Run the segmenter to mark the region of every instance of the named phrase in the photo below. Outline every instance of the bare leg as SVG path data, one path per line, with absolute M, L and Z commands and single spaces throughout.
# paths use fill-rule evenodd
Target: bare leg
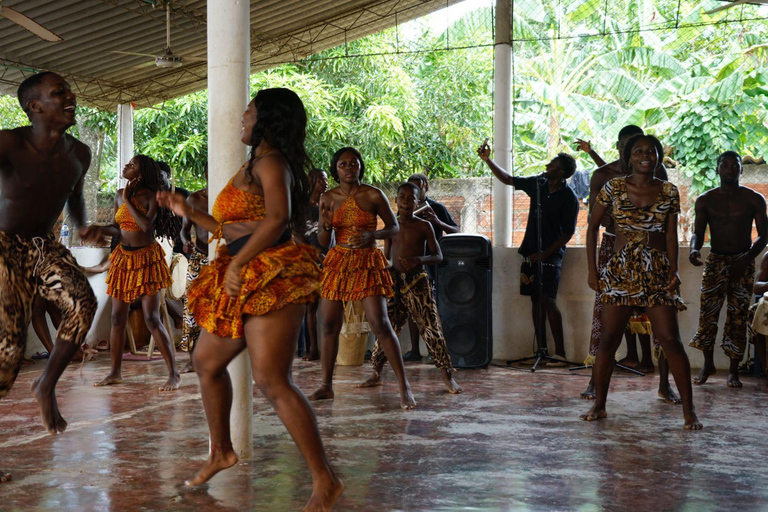
M 338 353 L 339 337 L 343 321 L 343 303 L 340 301 L 333 301 L 321 298 L 320 301 L 320 310 L 322 325 L 321 351 L 320 356 L 322 367 L 322 381 L 321 386 L 308 397 L 311 401 L 334 398 L 333 384 L 333 376 L 336 358 Z
M 638 353 L 637 351 L 636 334 L 627 329 L 624 337 L 627 349 L 626 356 L 617 362 L 620 364 L 634 369 L 639 363 Z
M 654 373 L 653 352 L 651 346 L 651 336 L 647 334 L 639 334 L 638 337 L 642 354 L 642 358 L 636 369 L 645 373 Z
M 181 378 L 175 363 L 175 348 L 171 342 L 169 334 L 160 317 L 160 299 L 162 294 L 159 293 L 154 295 L 142 297 L 142 308 L 146 325 L 154 338 L 167 366 L 169 374 L 168 380 L 160 387 L 160 391 L 169 391 L 178 389 L 181 382 Z
M 191 373 L 195 371 L 194 366 L 194 360 L 193 356 L 196 343 L 192 345 L 192 346 L 189 352 L 189 361 L 185 365 L 180 371 L 181 374 L 186 373 Z
M 544 300 L 545 312 L 547 316 L 552 333 L 555 346 L 555 354 L 565 359 L 566 357 L 564 346 L 564 338 L 562 320 L 562 316 L 555 299 L 550 297 L 545 297 Z
M 593 370 L 587 388 L 580 394 L 580 398 L 588 400 L 594 400 L 596 397 L 594 383 L 594 365 L 592 369 Z
M 742 388 L 742 383 L 740 382 L 738 370 L 739 364 L 741 361 L 741 359 L 730 358 L 730 362 L 729 373 L 727 379 L 727 386 L 734 388 Z
M 753 338 L 754 349 L 764 375 L 764 376 L 768 376 L 768 367 L 765 366 L 768 362 L 768 355 L 766 352 L 766 339 L 764 335 L 757 333 L 756 332 Z
M 46 301 L 37 294 L 34 298 L 32 309 L 32 318 L 31 322 L 35 333 L 43 344 L 46 350 L 50 353 L 53 349 L 53 341 L 51 337 L 46 318 Z
M 631 313 L 631 308 L 613 305 L 605 303 L 603 306 L 601 338 L 597 356 L 593 370 L 593 376 L 595 387 L 595 403 L 587 413 L 580 416 L 581 420 L 594 421 L 607 417 L 606 404 L 608 391 L 615 360 L 615 355 Z
M 307 330 L 310 343 L 310 347 L 309 354 L 304 356 L 303 360 L 308 361 L 314 361 L 320 358 L 318 346 L 318 328 L 317 330 L 318 316 L 319 300 L 306 304 L 306 314 Z
M 710 350 L 702 350 L 704 356 L 705 362 L 698 375 L 693 380 L 694 384 L 700 385 L 706 383 L 709 377 L 710 376 L 716 374 L 716 369 L 714 363 L 713 350 L 709 349 Z
M 40 407 L 42 423 L 51 435 L 66 430 L 67 423 L 60 414 L 55 394 L 55 385 L 66 367 L 70 362 L 79 347 L 74 343 L 57 339 L 47 361 L 43 374 L 33 382 L 31 388 Z
M 658 361 L 659 367 L 659 381 L 658 396 L 662 398 L 668 404 L 679 404 L 682 402 L 680 398 L 671 387 L 669 381 L 669 365 L 665 355 L 664 355 L 663 351 Z
M 93 384 L 97 387 L 122 383 L 121 368 L 122 359 L 125 342 L 125 330 L 130 308 L 130 304 L 126 303 L 112 297 L 111 329 L 110 336 L 110 348 L 111 370 L 108 376 L 101 381 Z
M 174 323 L 174 327 L 177 329 L 181 329 L 183 326 L 183 307 L 181 301 L 173 299 L 166 297 L 166 307 L 170 316 Z
M 363 306 L 372 331 L 380 343 L 389 362 L 397 378 L 401 397 L 401 408 L 405 410 L 411 409 L 417 405 L 406 377 L 399 342 L 388 318 L 385 298 L 381 296 L 372 296 L 362 299 Z
M 410 351 L 404 354 L 404 360 L 411 361 L 420 361 L 422 357 L 420 352 L 419 337 L 419 329 L 417 323 L 413 319 L 409 317 L 408 320 L 408 326 L 411 343 L 411 347 Z
M 662 345 L 678 390 L 682 403 L 685 423 L 684 428 L 688 430 L 699 430 L 703 427 L 696 414 L 692 398 L 692 392 L 690 364 L 680 338 L 677 314 L 676 308 L 670 306 L 660 306 L 646 309 L 652 324 L 653 332 Z
M 382 382 L 381 375 L 384 364 L 387 361 L 384 359 L 379 360 L 381 361 L 373 365 L 373 372 L 371 376 L 362 382 L 354 386 L 357 388 L 363 388 L 381 386 Z
M 304 310 L 303 306 L 294 304 L 261 316 L 246 317 L 245 333 L 256 385 L 272 405 L 307 462 L 313 481 L 313 492 L 305 510 L 329 510 L 343 490 L 343 485 L 330 466 L 320 437 L 314 412 L 306 398 L 292 381 L 291 370 L 294 350 L 298 337 Z
M 232 403 L 232 384 L 226 367 L 234 357 L 245 348 L 245 340 L 222 338 L 211 334 L 203 329 L 193 355 L 196 372 L 199 378 L 202 398 L 208 424 L 211 447 L 209 457 L 195 477 L 185 482 L 185 486 L 196 486 L 206 482 L 218 472 L 235 464 L 238 459 L 233 449 L 230 434 L 230 414 Z

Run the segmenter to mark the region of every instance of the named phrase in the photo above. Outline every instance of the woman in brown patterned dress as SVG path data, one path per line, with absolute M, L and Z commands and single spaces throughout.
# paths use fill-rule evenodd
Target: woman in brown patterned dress
M 580 416 L 583 420 L 592 421 L 607 417 L 605 405 L 616 351 L 634 307 L 645 307 L 653 329 L 666 355 L 682 400 L 686 429 L 697 430 L 702 428 L 693 406 L 690 364 L 680 338 L 677 311 L 685 308 L 678 292 L 680 280 L 677 270 L 678 255 L 677 220 L 680 209 L 679 194 L 676 185 L 655 178 L 654 173 L 659 157 L 655 136 L 637 135 L 628 141 L 624 150 L 624 156 L 633 172 L 630 176 L 611 179 L 602 189 L 593 208 L 587 236 L 588 280 L 590 288 L 601 291 L 603 307 L 601 340 L 593 372 L 596 392 L 596 401 L 588 413 Z M 601 220 L 609 208 L 615 220 L 617 235 L 615 253 L 599 276 L 596 267 L 596 239 Z

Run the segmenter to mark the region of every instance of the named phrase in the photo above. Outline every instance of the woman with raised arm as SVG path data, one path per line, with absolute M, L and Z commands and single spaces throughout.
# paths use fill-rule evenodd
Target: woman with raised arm
M 322 194 L 320 201 L 321 224 L 318 239 L 327 248 L 334 230 L 336 244 L 328 253 L 323 263 L 323 276 L 320 306 L 322 329 L 321 349 L 322 385 L 310 396 L 310 400 L 333 399 L 334 395 L 332 384 L 334 366 L 338 351 L 339 337 L 343 321 L 343 309 L 345 301 L 362 301 L 367 320 L 373 333 L 380 342 L 398 380 L 402 408 L 406 410 L 415 407 L 416 403 L 405 375 L 399 341 L 390 324 L 387 313 L 386 298 L 393 296 L 393 285 L 384 254 L 376 246 L 376 239 L 388 239 L 398 233 L 399 226 L 387 199 L 380 189 L 360 183 L 366 170 L 361 154 L 354 148 L 346 147 L 338 150 L 331 159 L 330 175 L 340 185 Z M 383 229 L 376 230 L 378 217 L 385 223 Z
M 241 141 L 251 147 L 251 156 L 220 192 L 212 207 L 212 214 L 193 208 L 178 194 L 162 193 L 157 196 L 160 202 L 227 242 L 217 249 L 216 259 L 203 268 L 188 292 L 188 305 L 202 331 L 193 355 L 195 370 L 200 379 L 202 396 L 210 433 L 210 456 L 195 477 L 185 483 L 189 486 L 200 485 L 222 470 L 234 465 L 238 460 L 232 446 L 229 421 L 232 404 L 232 385 L 226 367 L 241 351 L 248 350 L 256 384 L 272 405 L 306 460 L 313 478 L 313 493 L 305 510 L 329 510 L 344 488 L 328 462 L 319 433 L 314 412 L 305 397 L 292 382 L 291 367 L 306 303 L 314 301 L 320 282 L 320 271 L 309 246 L 293 242 L 292 230 L 303 229 L 308 207 L 309 194 L 306 171 L 312 166 L 304 147 L 306 120 L 305 109 L 299 97 L 288 89 L 261 89 L 249 104 L 242 118 Z
M 592 421 L 607 417 L 606 402 L 615 354 L 634 307 L 645 307 L 655 336 L 659 341 L 665 353 L 682 401 L 686 429 L 697 430 L 702 428 L 693 406 L 690 364 L 680 338 L 677 311 L 685 309 L 679 293 L 677 221 L 680 210 L 680 201 L 677 186 L 654 176 L 658 161 L 662 156 L 657 149 L 662 146 L 654 136 L 636 135 L 627 141 L 624 150 L 624 158 L 633 172 L 630 176 L 614 178 L 602 188 L 593 207 L 587 234 L 588 284 L 594 291 L 601 290 L 603 305 L 601 338 L 593 372 L 596 400 L 589 412 L 580 416 L 583 420 Z M 615 253 L 598 276 L 596 264 L 596 240 L 601 220 L 610 208 L 616 227 Z
M 126 334 L 125 330 L 131 303 L 140 298 L 146 325 L 155 340 L 168 368 L 169 377 L 159 390 L 166 391 L 178 389 L 181 379 L 175 363 L 174 347 L 160 315 L 160 291 L 171 285 L 171 277 L 164 251 L 157 241 L 156 237 L 164 237 L 173 242 L 180 228 L 180 219 L 176 218 L 171 211 L 158 205 L 156 198 L 157 192 L 169 190 L 170 186 L 157 162 L 146 155 L 137 155 L 128 162 L 121 173 L 128 182 L 124 189 L 119 189 L 115 196 L 113 224 L 104 226 L 91 225 L 84 232 L 83 237 L 120 236 L 120 242 L 111 253 L 107 280 L 107 293 L 112 299 L 110 344 L 111 370 L 108 376 L 93 385 L 97 387 L 122 383 L 121 366 Z

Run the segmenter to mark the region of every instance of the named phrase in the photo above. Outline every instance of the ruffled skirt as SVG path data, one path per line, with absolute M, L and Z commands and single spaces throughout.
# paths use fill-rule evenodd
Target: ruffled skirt
M 337 246 L 329 251 L 323 262 L 323 272 L 321 296 L 326 299 L 337 301 L 357 301 L 370 296 L 379 296 L 390 297 L 394 296 L 392 278 L 387 268 L 388 264 L 381 250 L 375 247 L 360 249 L 353 249 Z
M 169 268 L 165 258 L 165 253 L 159 243 L 155 242 L 151 245 L 135 250 L 126 250 L 119 244 L 110 255 L 110 266 L 106 280 L 108 295 L 123 302 L 130 303 L 143 296 L 150 296 L 171 285 L 172 281 Z
M 224 280 L 227 269 L 232 259 L 225 245 L 219 248 L 216 259 L 202 268 L 199 275 L 190 285 L 187 295 L 188 308 L 199 326 L 220 337 L 231 338 L 243 338 L 243 316 L 250 315 L 259 316 L 282 308 L 289 304 L 314 302 L 320 283 L 320 269 L 313 257 L 313 250 L 310 246 L 289 241 L 278 246 L 266 249 L 248 262 L 240 273 L 244 283 L 237 298 L 228 296 L 224 289 Z

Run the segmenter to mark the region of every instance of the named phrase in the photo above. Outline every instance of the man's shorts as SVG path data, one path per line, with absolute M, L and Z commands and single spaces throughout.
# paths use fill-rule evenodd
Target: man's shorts
M 543 263 L 543 278 L 542 283 L 543 293 L 550 298 L 556 298 L 560 279 L 562 263 L 562 259 L 558 258 L 551 258 Z M 538 263 L 532 263 L 528 257 L 523 257 L 520 276 L 520 294 L 526 296 L 532 296 L 538 294 L 538 281 L 536 275 L 538 271 Z

